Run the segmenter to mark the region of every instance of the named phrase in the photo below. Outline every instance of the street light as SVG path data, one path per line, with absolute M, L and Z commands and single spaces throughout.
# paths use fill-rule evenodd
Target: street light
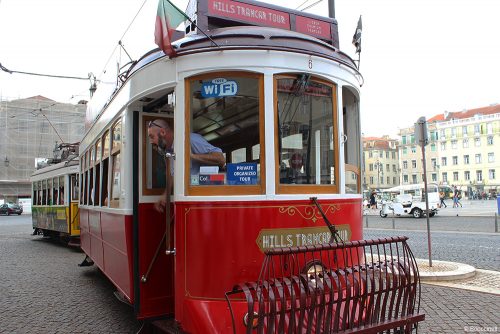
M 378 175 L 377 182 L 377 188 L 380 189 L 380 181 L 381 173 L 383 178 L 383 164 L 379 161 L 377 160 L 375 164 L 375 165 L 377 168 L 377 177 Z

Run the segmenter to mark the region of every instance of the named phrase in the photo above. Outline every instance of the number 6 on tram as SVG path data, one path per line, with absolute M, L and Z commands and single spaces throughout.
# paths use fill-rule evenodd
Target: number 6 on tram
M 330 242 L 331 231 L 325 223 L 322 212 L 334 225 L 343 241 L 362 239 L 362 199 L 360 185 L 361 143 L 360 138 L 359 75 L 353 60 L 338 50 L 336 21 L 269 5 L 241 1 L 237 4 L 250 10 L 271 12 L 288 30 L 279 25 L 245 21 L 221 10 L 212 0 L 199 0 L 198 27 L 209 32 L 211 39 L 196 31 L 175 42 L 176 56 L 170 58 L 158 50 L 151 51 L 133 64 L 111 96 L 99 88 L 88 106 L 87 132 L 80 144 L 80 178 L 82 186 L 80 202 L 81 248 L 114 284 L 122 296 L 132 305 L 139 320 L 171 315 L 187 333 L 217 333 L 232 332 L 232 321 L 224 294 L 239 282 L 257 280 L 265 252 L 270 249 L 307 246 Z M 172 150 L 176 154 L 166 159 L 155 151 L 148 136 L 148 126 L 154 122 L 169 125 L 174 137 Z M 193 151 L 200 137 L 223 152 L 225 166 L 214 166 L 197 161 Z M 173 192 L 169 199 L 171 220 L 155 209 L 155 203 L 161 199 L 167 185 L 166 163 L 171 165 Z M 245 303 L 234 308 L 237 331 L 245 331 L 242 318 L 248 310 Z M 310 22 L 322 28 L 309 31 L 305 28 Z

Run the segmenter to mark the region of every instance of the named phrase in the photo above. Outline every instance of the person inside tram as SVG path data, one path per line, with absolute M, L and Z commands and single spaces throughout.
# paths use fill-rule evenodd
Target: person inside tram
M 190 139 L 191 151 L 190 155 L 191 165 L 191 176 L 199 174 L 200 166 L 203 165 L 207 165 L 223 167 L 225 164 L 225 158 L 221 149 L 212 145 L 204 138 L 200 135 L 195 133 L 190 133 Z M 165 119 L 156 119 L 148 123 L 148 136 L 151 143 L 162 156 L 169 152 L 173 153 L 174 133 Z M 160 201 L 155 204 L 155 207 L 158 211 L 163 212 L 165 207 L 167 190 L 166 190 Z M 170 173 L 172 177 L 174 173 L 173 165 Z

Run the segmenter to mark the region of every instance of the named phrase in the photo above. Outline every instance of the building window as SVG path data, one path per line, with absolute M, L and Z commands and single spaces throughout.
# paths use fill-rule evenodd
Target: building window
M 413 144 L 415 143 L 415 136 L 416 135 L 412 134 L 410 136 L 410 143 Z
M 447 172 L 443 172 L 442 175 L 442 180 L 443 182 L 447 182 L 448 181 L 447 178 Z
M 480 126 L 479 124 L 475 124 L 474 127 L 474 133 L 475 135 L 479 135 L 480 133 Z
M 433 143 L 429 146 L 431 147 L 431 151 L 434 152 L 436 151 L 436 145 L 437 144 Z
M 389 172 L 390 172 L 390 164 L 386 164 L 386 171 Z
M 374 177 L 372 176 L 370 176 L 370 184 L 374 184 Z
M 396 177 L 393 177 L 393 183 L 394 185 L 397 184 L 396 181 Z
M 469 155 L 465 155 L 463 156 L 464 160 L 464 164 L 469 164 L 470 163 L 469 159 Z
M 389 185 L 390 185 L 390 177 L 387 177 L 386 183 Z
M 403 169 L 408 169 L 408 163 L 405 159 L 405 161 L 403 161 Z
M 495 161 L 494 157 L 494 153 L 493 152 L 489 152 L 491 153 L 488 153 L 488 162 L 491 163 Z
M 452 149 L 457 149 L 457 140 L 453 140 L 452 139 L 451 144 Z
M 474 139 L 475 145 L 476 147 L 480 147 L 481 146 L 481 142 L 480 138 L 476 138 Z
M 490 180 L 494 180 L 495 178 L 495 169 L 489 169 L 489 178 Z
M 369 158 L 373 158 L 373 152 L 371 151 L 368 152 Z
M 438 139 L 437 132 L 435 131 L 431 131 L 430 133 L 430 137 L 432 141 L 436 141 Z
M 481 154 L 475 154 L 475 160 L 476 164 L 482 163 L 481 162 Z
M 487 134 L 489 135 L 493 134 L 493 124 L 491 123 L 487 123 Z
M 431 161 L 431 166 L 434 168 L 436 168 L 437 164 L 436 158 L 432 158 Z
M 412 168 L 416 168 L 417 167 L 417 163 L 416 160 L 412 160 Z
M 456 128 L 451 128 L 451 136 L 452 138 L 456 138 L 456 131 L 457 133 Z
M 481 170 L 477 170 L 476 173 L 476 180 L 479 182 L 483 181 L 482 180 L 482 172 Z
M 396 159 L 396 154 L 394 151 L 390 153 L 392 153 L 392 159 Z
M 417 175 L 416 174 L 412 174 L 412 183 L 415 184 L 417 183 Z
M 402 151 L 404 156 L 405 155 L 407 154 L 407 147 L 404 147 Z
M 470 181 L 470 171 L 464 171 L 464 178 L 466 181 Z
M 469 140 L 467 139 L 463 139 L 463 148 L 468 148 L 469 146 Z
M 452 164 L 454 165 L 458 165 L 458 156 L 453 156 L 452 159 Z
M 408 183 L 408 175 L 403 175 L 403 183 L 406 184 Z
M 388 151 L 385 152 L 386 158 L 387 159 L 389 159 L 389 156 L 390 152 Z
M 374 167 L 373 163 L 370 163 L 369 166 L 369 171 L 374 171 Z
M 414 153 L 416 153 L 416 146 L 412 146 L 411 148 L 411 152 Z
M 446 157 L 442 157 L 441 160 L 441 166 L 446 166 L 447 164 L 447 159 Z
M 467 135 L 467 131 L 468 127 L 467 126 L 463 126 L 462 128 L 462 132 L 463 136 L 466 136 Z
M 446 138 L 445 135 L 445 131 L 446 130 L 442 129 L 440 131 L 440 137 L 441 139 L 445 139 Z
M 441 150 L 444 151 L 446 150 L 446 142 L 441 142 Z
M 437 174 L 436 173 L 432 173 L 431 176 L 432 183 L 433 182 L 437 182 Z
M 407 144 L 407 139 L 406 135 L 403 135 L 402 138 L 402 144 L 405 145 Z
M 397 168 L 395 164 L 392 165 L 393 172 L 397 172 Z
M 459 179 L 458 174 L 460 173 L 456 172 L 453 172 L 453 181 L 458 181 L 458 177 Z
M 493 145 L 493 136 L 488 136 L 487 139 L 487 145 Z

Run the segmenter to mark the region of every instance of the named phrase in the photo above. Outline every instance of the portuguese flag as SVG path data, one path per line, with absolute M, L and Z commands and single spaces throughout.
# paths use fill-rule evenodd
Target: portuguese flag
M 159 0 L 155 28 L 155 43 L 170 57 L 175 55 L 175 51 L 172 47 L 171 43 L 174 31 L 177 26 L 181 23 L 187 19 L 186 15 L 173 4 L 168 0 Z

